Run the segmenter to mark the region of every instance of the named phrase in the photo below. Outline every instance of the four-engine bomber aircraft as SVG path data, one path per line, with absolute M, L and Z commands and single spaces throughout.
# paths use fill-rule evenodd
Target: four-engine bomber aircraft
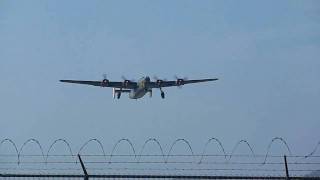
M 94 86 L 105 87 L 109 87 L 113 88 L 113 98 L 117 97 L 118 100 L 120 98 L 122 93 L 129 93 L 129 98 L 134 99 L 142 98 L 146 93 L 149 93 L 150 97 L 152 97 L 152 89 L 156 88 L 160 89 L 161 95 L 163 99 L 165 98 L 165 94 L 162 88 L 175 86 L 180 87 L 183 85 L 187 84 L 205 82 L 210 81 L 214 81 L 218 80 L 217 78 L 211 79 L 205 79 L 189 80 L 185 78 L 177 78 L 176 76 L 176 81 L 168 81 L 154 77 L 155 81 L 151 81 L 149 76 L 145 76 L 147 77 L 143 77 L 138 81 L 136 82 L 132 80 L 129 80 L 123 77 L 124 82 L 123 80 L 122 82 L 116 81 L 109 81 L 106 77 L 104 74 L 104 79 L 101 81 L 93 81 L 71 80 L 60 80 L 60 82 L 80 84 L 90 85 Z

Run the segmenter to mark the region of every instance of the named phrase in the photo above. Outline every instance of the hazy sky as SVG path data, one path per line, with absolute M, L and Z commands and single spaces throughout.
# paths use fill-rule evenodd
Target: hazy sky
M 46 150 L 56 138 L 66 138 L 76 150 L 89 138 L 98 138 L 103 142 L 108 153 L 116 141 L 121 138 L 130 138 L 138 149 L 150 136 L 159 139 L 167 151 L 172 141 L 178 138 L 187 138 L 192 144 L 196 152 L 201 151 L 206 141 L 212 137 L 219 138 L 229 152 L 238 140 L 245 139 L 252 143 L 257 152 L 264 153 L 271 139 L 276 136 L 285 138 L 295 154 L 306 154 L 313 150 L 320 139 L 320 80 L 320 1 L 301 0 L 237 1 L 189 1 L 101 1 L 96 0 L 86 1 L 73 0 L 65 1 L 44 1 L 40 0 L 28 1 L 0 0 L 0 139 L 11 138 L 20 146 L 28 138 L 38 138 Z M 217 82 L 185 86 L 181 89 L 175 88 L 165 88 L 166 99 L 162 101 L 159 91 L 155 90 L 153 98 L 145 97 L 136 101 L 129 99 L 124 94 L 120 100 L 112 99 L 112 89 L 59 83 L 60 79 L 100 80 L 105 72 L 110 80 L 121 80 L 121 75 L 136 79 L 146 75 L 172 79 L 176 75 L 193 78 L 220 78 Z M 287 152 L 282 143 L 276 142 L 272 152 Z M 216 152 L 216 146 L 212 145 L 211 151 Z

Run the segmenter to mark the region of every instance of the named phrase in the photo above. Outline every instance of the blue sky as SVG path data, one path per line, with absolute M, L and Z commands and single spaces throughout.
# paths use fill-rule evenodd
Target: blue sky
M 176 138 L 186 138 L 191 142 L 195 150 L 200 152 L 208 139 L 212 137 L 219 138 L 229 152 L 238 140 L 245 139 L 252 143 L 257 152 L 264 153 L 272 138 L 277 136 L 285 138 L 295 154 L 303 154 L 310 153 L 319 140 L 320 74 L 320 6 L 319 1 L 204 1 L 65 1 L 17 1 L 1 0 L 0 8 L 0 139 L 11 138 L 20 145 L 29 138 L 38 138 L 46 148 L 56 138 L 66 138 L 76 150 L 88 139 L 95 138 L 102 140 L 108 151 L 119 138 L 130 138 L 139 148 L 148 137 L 158 138 L 167 148 Z M 60 84 L 58 79 L 67 79 L 100 80 L 105 72 L 111 80 L 121 80 L 121 75 L 136 79 L 146 75 L 172 79 L 175 74 L 192 79 L 218 77 L 219 81 L 211 83 L 186 86 L 181 89 L 175 88 L 165 89 L 167 99 L 162 100 L 158 91 L 154 92 L 154 98 L 146 97 L 138 101 L 130 100 L 124 96 L 119 100 L 112 99 L 112 89 Z M 281 153 L 286 151 L 280 143 L 272 151 Z M 217 151 L 213 145 L 211 151 Z

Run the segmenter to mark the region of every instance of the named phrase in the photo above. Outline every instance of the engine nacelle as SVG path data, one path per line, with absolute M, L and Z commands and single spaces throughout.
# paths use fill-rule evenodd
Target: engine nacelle
M 123 85 L 124 87 L 128 87 L 130 82 L 132 81 L 129 80 L 124 80 Z
M 184 79 L 177 79 L 176 84 L 179 86 L 184 85 Z
M 163 82 L 163 80 L 158 79 L 156 82 L 159 87 L 161 87 L 161 86 Z
M 109 80 L 107 79 L 103 79 L 101 83 L 101 87 L 107 87 L 109 83 Z

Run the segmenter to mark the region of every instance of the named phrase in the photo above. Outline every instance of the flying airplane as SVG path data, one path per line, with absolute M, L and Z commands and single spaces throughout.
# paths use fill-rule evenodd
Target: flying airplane
M 175 86 L 180 87 L 186 84 L 199 83 L 201 82 L 214 81 L 218 80 L 218 78 L 210 79 L 205 79 L 189 80 L 186 78 L 180 78 L 176 77 L 176 81 L 168 81 L 164 79 L 160 79 L 156 77 L 154 77 L 155 81 L 151 81 L 150 77 L 149 76 L 143 77 L 136 82 L 133 80 L 129 80 L 124 77 L 122 77 L 123 81 L 109 81 L 106 76 L 105 74 L 104 77 L 102 81 L 94 81 L 72 80 L 60 80 L 60 82 L 69 83 L 89 85 L 101 87 L 109 87 L 113 88 L 113 98 L 121 99 L 120 98 L 122 93 L 129 93 L 129 98 L 133 99 L 137 99 L 141 98 L 147 93 L 149 93 L 150 97 L 152 97 L 152 90 L 156 88 L 160 90 L 161 94 L 161 98 L 164 99 L 165 98 L 165 94 L 162 88 Z

